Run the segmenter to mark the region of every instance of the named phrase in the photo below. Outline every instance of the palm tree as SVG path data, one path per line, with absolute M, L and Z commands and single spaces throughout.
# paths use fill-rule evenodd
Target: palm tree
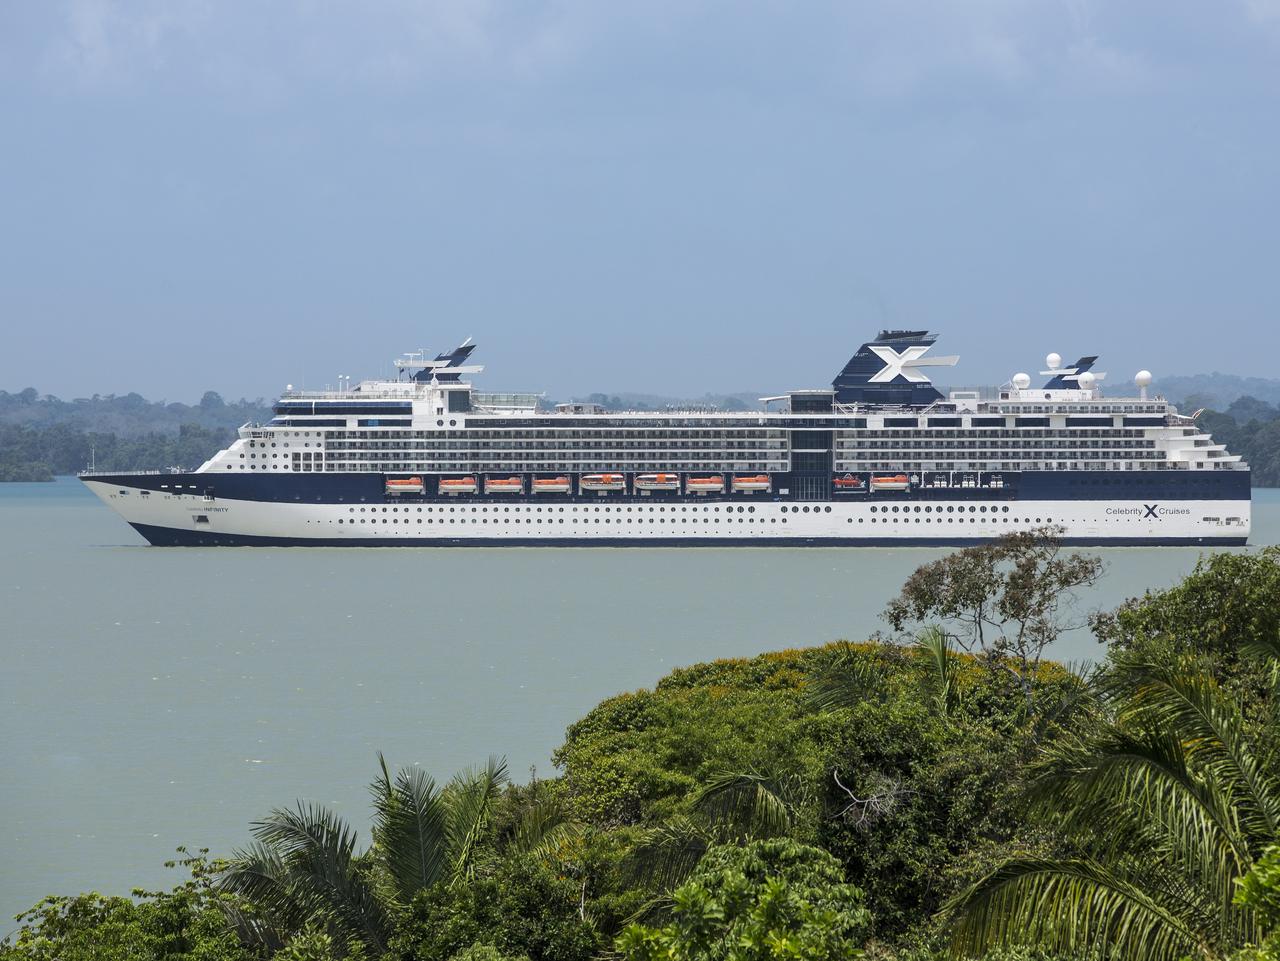
M 816 711 L 823 712 L 855 707 L 866 700 L 881 700 L 887 695 L 884 672 L 875 658 L 847 643 L 843 643 L 829 662 L 811 678 L 806 697 L 808 705 Z M 933 710 L 944 716 L 950 715 L 962 702 L 959 674 L 961 664 L 952 638 L 936 626 L 928 626 L 919 633 L 910 649 L 920 668 L 917 675 L 923 697 Z
M 508 779 L 505 761 L 491 757 L 486 767 L 459 772 L 445 788 L 438 790 L 433 778 L 416 768 L 403 768 L 392 778 L 384 758 L 379 754 L 380 776 L 369 786 L 374 800 L 373 846 L 357 854 L 355 832 L 340 818 L 321 806 L 298 802 L 296 807 L 277 809 L 253 826 L 254 844 L 235 853 L 219 882 L 224 889 L 241 895 L 251 907 L 234 918 L 244 939 L 274 950 L 296 933 L 316 926 L 325 930 L 347 950 L 358 944 L 377 954 L 385 950 L 392 934 L 392 912 L 410 902 L 416 893 L 438 883 L 461 884 L 473 878 L 476 852 L 490 824 L 495 803 Z
M 792 830 L 798 813 L 816 802 L 814 786 L 795 775 L 779 776 L 754 770 L 723 770 L 712 773 L 692 800 L 692 814 L 674 817 L 643 832 L 628 858 L 634 880 L 655 886 L 662 893 L 642 908 L 641 915 L 669 904 L 665 893 L 679 886 L 693 871 L 702 855 L 712 846 L 785 836 Z M 821 712 L 852 708 L 865 701 L 883 701 L 888 695 L 884 672 L 877 656 L 845 642 L 811 679 L 805 700 L 811 709 Z M 938 628 L 923 629 L 913 646 L 922 696 L 934 711 L 946 717 L 961 703 L 958 679 L 959 661 L 951 640 Z M 874 805 L 882 800 L 878 794 L 859 799 L 840 782 L 839 771 L 832 771 L 834 782 L 851 797 L 851 805 Z
M 951 924 L 953 950 L 965 955 L 999 944 L 1035 944 L 1055 951 L 1095 951 L 1111 959 L 1220 959 L 1246 943 L 1257 943 L 1262 933 L 1253 910 L 1233 903 L 1237 882 L 1280 834 L 1280 738 L 1274 724 L 1250 724 L 1237 697 L 1191 660 L 1168 663 L 1121 662 L 1100 685 L 1096 729 L 1055 746 L 1035 777 L 1032 800 L 1079 852 L 1070 857 L 1023 857 L 1012 859 L 948 903 L 943 915 Z M 1273 659 L 1280 651 L 1279 644 L 1262 646 Z

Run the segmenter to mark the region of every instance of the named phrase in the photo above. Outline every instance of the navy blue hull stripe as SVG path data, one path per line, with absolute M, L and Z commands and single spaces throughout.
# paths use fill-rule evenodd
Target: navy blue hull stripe
M 991 541 L 995 538 L 860 538 L 746 537 L 706 538 L 688 537 L 642 539 L 638 538 L 575 537 L 569 538 L 457 538 L 435 537 L 375 538 L 294 538 L 202 532 L 134 524 L 134 528 L 154 546 L 360 547 L 706 547 L 711 548 L 744 547 L 962 547 Z M 1246 537 L 1185 538 L 1080 538 L 1064 538 L 1067 545 L 1098 547 L 1125 546 L 1245 546 Z
M 97 474 L 84 479 L 127 488 L 172 492 L 177 488 L 188 495 L 209 494 L 219 499 L 272 503 L 377 504 L 491 504 L 636 503 L 657 504 L 667 502 L 698 504 L 728 501 L 739 503 L 799 502 L 799 498 L 776 493 L 782 488 L 798 490 L 787 474 L 774 474 L 775 494 L 735 494 L 692 496 L 654 494 L 650 497 L 613 495 L 608 497 L 551 495 L 514 497 L 507 495 L 467 495 L 432 497 L 385 494 L 385 475 L 378 473 L 297 473 L 235 474 Z M 957 488 L 850 494 L 833 493 L 825 502 L 892 504 L 896 503 L 967 502 L 1167 500 L 1250 500 L 1250 472 L 1157 470 L 1116 472 L 1034 471 L 1008 473 L 1008 486 L 1002 489 Z

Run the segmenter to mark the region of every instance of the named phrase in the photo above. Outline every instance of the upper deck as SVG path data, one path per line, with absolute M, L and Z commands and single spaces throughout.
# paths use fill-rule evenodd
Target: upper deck
M 657 411 L 609 411 L 592 404 L 570 403 L 546 411 L 542 394 L 476 391 L 468 377 L 484 368 L 467 363 L 474 344 L 427 360 L 425 352 L 398 361 L 399 379 L 367 381 L 340 391 L 287 391 L 277 403 L 270 424 L 244 426 L 240 440 L 205 464 L 201 471 L 356 472 L 511 475 L 668 472 L 738 472 L 783 477 L 803 475 L 819 485 L 839 476 L 902 471 L 919 484 L 926 473 L 1133 470 L 1247 470 L 1247 466 L 1162 398 L 1146 396 L 1151 375 L 1139 372 L 1137 396 L 1104 396 L 1091 356 L 1064 367 L 1056 354 L 1047 357 L 1046 384 L 1035 389 L 1026 373 L 991 391 L 956 390 L 943 397 L 922 370 L 957 361 L 926 356 L 934 335 L 918 331 L 895 331 L 864 345 L 828 388 L 799 390 L 763 399 L 760 411 L 714 411 L 703 407 Z

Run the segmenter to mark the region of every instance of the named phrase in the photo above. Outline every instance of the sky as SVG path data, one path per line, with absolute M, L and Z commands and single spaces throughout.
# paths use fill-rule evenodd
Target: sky
M 608 0 L 254 0 L 8 0 L 0 5 L 0 388 L 76 396 L 137 391 L 155 399 L 194 400 L 209 388 L 233 398 L 384 374 L 400 352 L 476 339 L 485 388 L 547 390 L 552 396 L 629 391 L 674 395 L 821 386 L 881 327 L 931 328 L 942 336 L 934 352 L 961 355 L 950 383 L 997 383 L 1042 364 L 1045 353 L 1094 354 L 1121 385 L 1137 371 L 1273 376 L 1280 343 L 1280 0 L 916 0 Z

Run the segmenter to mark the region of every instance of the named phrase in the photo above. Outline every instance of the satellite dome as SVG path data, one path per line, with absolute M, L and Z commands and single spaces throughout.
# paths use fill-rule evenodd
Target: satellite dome
M 1046 363 L 1049 370 L 1056 370 L 1061 367 L 1062 361 L 1061 355 L 1055 352 L 1050 352 L 1046 358 Z
M 1144 388 L 1149 387 L 1153 381 L 1153 376 L 1150 371 L 1143 369 L 1136 374 L 1134 380 L 1137 387 Z
M 1018 372 L 1012 379 L 1012 383 L 1015 388 L 1019 390 L 1026 390 L 1031 385 L 1031 379 L 1029 375 L 1023 372 Z
M 1086 390 L 1092 390 L 1098 381 L 1096 377 L 1092 372 L 1086 371 L 1079 375 L 1077 382 L 1080 388 Z

